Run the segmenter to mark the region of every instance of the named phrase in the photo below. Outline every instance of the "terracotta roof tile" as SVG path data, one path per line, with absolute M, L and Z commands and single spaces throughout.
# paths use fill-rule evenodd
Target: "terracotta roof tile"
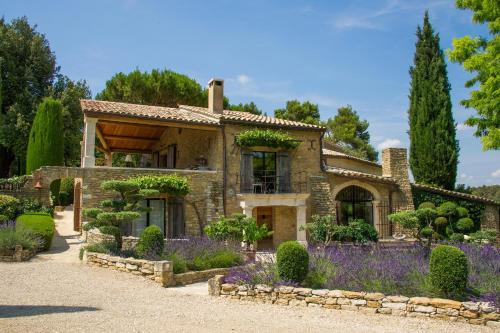
M 377 163 L 350 155 L 340 152 L 328 149 L 323 149 L 323 155 L 328 157 L 328 156 L 345 158 L 347 159 L 359 161 L 364 163 L 369 164 L 376 166 L 381 167 L 381 165 Z
M 84 113 L 99 113 L 115 115 L 128 116 L 143 118 L 163 120 L 187 122 L 216 125 L 219 123 L 217 119 L 208 115 L 196 114 L 183 109 L 157 106 L 151 106 L 136 104 L 90 100 L 80 100 L 81 106 Z
M 490 199 L 470 194 L 459 192 L 447 190 L 427 185 L 414 183 L 413 182 L 412 187 L 419 189 L 426 190 L 432 192 L 438 193 L 449 196 L 467 199 L 474 201 L 476 201 L 493 204 L 498 205 L 500 205 L 500 203 Z
M 328 167 L 327 172 L 333 174 L 340 176 L 350 177 L 363 179 L 386 183 L 396 184 L 395 180 L 393 178 L 380 176 L 367 173 L 359 172 L 341 168 L 332 167 Z

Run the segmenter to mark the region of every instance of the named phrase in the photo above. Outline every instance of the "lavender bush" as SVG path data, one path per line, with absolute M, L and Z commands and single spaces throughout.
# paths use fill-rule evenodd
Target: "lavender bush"
M 350 290 L 355 291 L 380 292 L 394 295 L 442 297 L 438 292 L 432 289 L 427 279 L 429 267 L 428 249 L 420 245 L 391 247 L 383 247 L 375 245 L 357 246 L 340 245 L 324 248 L 310 248 L 310 273 L 304 284 L 306 287 Z M 462 300 L 487 301 L 500 306 L 500 249 L 490 245 L 460 244 L 454 244 L 466 253 L 469 263 L 469 269 L 468 292 L 462 296 Z M 279 280 L 276 271 L 276 265 L 272 259 L 265 262 L 259 262 L 249 267 L 233 269 L 225 280 L 229 283 L 247 284 L 254 285 L 259 284 L 278 285 L 287 283 Z

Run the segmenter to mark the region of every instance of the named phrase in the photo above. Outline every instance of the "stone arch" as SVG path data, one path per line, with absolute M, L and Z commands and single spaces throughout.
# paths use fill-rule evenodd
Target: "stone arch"
M 378 202 L 381 200 L 381 196 L 378 190 L 373 186 L 367 183 L 362 182 L 358 180 L 351 180 L 335 186 L 333 191 L 332 194 L 332 198 L 335 200 L 339 192 L 345 188 L 349 187 L 350 186 L 357 186 L 362 188 L 368 191 L 372 194 L 374 198 L 373 202 Z

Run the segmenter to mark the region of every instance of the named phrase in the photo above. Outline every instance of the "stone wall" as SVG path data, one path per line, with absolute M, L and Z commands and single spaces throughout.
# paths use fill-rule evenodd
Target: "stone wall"
M 297 239 L 297 215 L 295 207 L 285 206 L 275 206 L 273 214 L 274 215 L 273 232 L 272 239 L 273 237 L 273 245 L 276 249 L 277 246 L 283 242 Z
M 394 179 L 399 186 L 400 190 L 404 195 L 403 198 L 406 204 L 406 210 L 414 210 L 412 189 L 408 173 L 407 152 L 405 148 L 387 148 L 382 151 L 382 175 L 386 177 L 390 177 Z
M 116 270 L 144 277 L 159 283 L 164 287 L 169 287 L 177 285 L 185 285 L 209 280 L 209 279 L 221 274 L 227 274 L 229 268 L 212 269 L 203 271 L 189 272 L 178 274 L 173 274 L 173 263 L 170 261 L 152 261 L 129 258 L 125 258 L 98 253 L 89 252 L 85 251 L 83 259 L 88 265 Z
M 14 250 L 11 255 L 3 254 L 5 255 L 0 255 L 0 262 L 19 262 L 26 261 L 32 258 L 36 253 L 36 251 L 24 249 L 21 245 L 16 245 Z
M 311 192 L 311 215 L 321 215 L 336 214 L 336 207 L 334 199 L 332 196 L 332 192 L 330 184 L 327 177 L 323 176 L 310 176 Z
M 491 204 L 485 204 L 485 208 L 481 221 L 481 228 L 485 229 L 483 228 L 495 229 L 499 235 L 500 237 L 500 219 L 499 215 L 500 211 L 500 206 Z
M 218 275 L 209 281 L 209 294 L 213 296 L 220 296 L 226 298 L 272 304 L 291 306 L 318 307 L 330 309 L 357 311 L 367 313 L 414 317 L 424 317 L 452 321 L 467 322 L 471 324 L 484 325 L 495 328 L 500 328 L 500 311 L 488 303 L 480 302 L 461 302 L 445 299 L 421 297 L 387 296 L 381 293 L 371 293 L 334 290 L 317 290 L 287 286 L 272 287 L 263 285 L 258 285 L 254 287 L 223 283 L 223 275 Z
M 145 175 L 159 175 L 176 174 L 187 177 L 191 192 L 184 197 L 184 214 L 185 218 L 186 234 L 194 236 L 200 235 L 203 226 L 215 218 L 223 212 L 222 188 L 222 172 L 210 171 L 181 170 L 125 168 L 112 167 L 81 168 L 83 174 L 82 199 L 82 208 L 98 207 L 100 202 L 105 199 L 112 199 L 116 194 L 102 190 L 100 184 L 106 180 L 113 180 L 126 179 L 130 177 Z

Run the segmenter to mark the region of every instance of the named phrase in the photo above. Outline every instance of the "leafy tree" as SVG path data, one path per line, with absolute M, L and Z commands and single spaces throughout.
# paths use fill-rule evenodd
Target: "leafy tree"
M 500 185 L 494 185 L 486 186 L 488 185 L 483 185 L 483 186 L 471 188 L 471 194 L 487 198 L 493 200 L 497 202 L 500 202 Z
M 378 161 L 378 154 L 374 147 L 369 143 L 370 135 L 367 130 L 368 130 L 369 125 L 368 121 L 360 119 L 356 111 L 349 105 L 339 108 L 336 116 L 322 123 L 327 129 L 327 139 L 340 146 L 348 154 L 372 161 Z
M 232 104 L 229 106 L 229 110 L 237 111 L 248 112 L 257 115 L 262 115 L 262 110 L 258 108 L 256 104 L 253 102 L 248 103 L 242 104 L 242 103 L 235 105 L 237 104 Z
M 453 39 L 453 49 L 448 51 L 448 56 L 450 60 L 461 64 L 465 70 L 476 75 L 464 84 L 469 89 L 477 84 L 477 90 L 472 91 L 469 99 L 464 100 L 460 103 L 467 108 L 473 108 L 477 110 L 477 115 L 468 118 L 465 124 L 476 127 L 475 135 L 481 138 L 483 150 L 500 149 L 500 94 L 500 68 L 499 64 L 500 52 L 500 2 L 492 0 L 456 0 L 456 6 L 460 9 L 469 9 L 473 11 L 473 22 L 482 24 L 487 23 L 491 38 L 466 36 Z
M 206 106 L 208 102 L 208 97 L 207 93 L 198 82 L 184 75 L 168 70 L 164 70 L 154 69 L 150 72 L 142 72 L 137 69 L 128 74 L 120 73 L 115 74 L 111 79 L 106 82 L 106 86 L 104 90 L 96 96 L 96 99 L 111 101 L 153 105 L 171 107 L 176 107 L 181 104 L 197 106 Z
M 55 57 L 45 36 L 36 30 L 36 25 L 31 26 L 26 17 L 13 19 L 9 24 L 2 18 L 0 22 L 0 74 L 2 103 L 0 109 L 0 177 L 6 177 L 10 173 L 23 173 L 26 164 L 25 159 L 29 133 L 36 111 L 36 107 L 42 99 L 46 96 L 55 76 L 59 70 L 57 66 Z
M 60 102 L 51 98 L 45 98 L 39 106 L 29 136 L 28 150 L 26 160 L 26 172 L 30 173 L 42 166 L 64 165 L 64 138 L 61 134 L 63 130 L 62 112 L 63 106 Z
M 62 113 L 64 128 L 63 130 L 65 143 L 64 150 L 64 161 L 66 166 L 80 166 L 80 140 L 82 139 L 83 125 L 83 115 L 80 104 L 80 99 L 87 99 L 91 98 L 91 93 L 89 88 L 85 81 L 79 81 L 75 82 L 63 75 L 58 75 L 56 81 L 50 91 L 50 96 L 61 101 L 63 108 Z
M 450 85 L 448 81 L 445 59 L 439 45 L 439 35 L 435 34 L 429 20 L 428 12 L 425 12 L 423 28 L 417 27 L 417 38 L 414 64 L 410 69 L 411 78 L 409 115 L 410 159 L 410 166 L 416 182 L 428 184 L 448 189 L 454 189 L 456 178 L 459 146 L 456 137 L 456 130 L 452 112 L 452 106 L 450 96 Z
M 301 103 L 297 100 L 290 100 L 292 101 L 287 101 L 285 109 L 276 109 L 274 112 L 275 117 L 278 118 L 301 122 L 311 124 L 319 124 L 320 120 L 320 115 L 318 105 L 312 103 L 308 101 Z

